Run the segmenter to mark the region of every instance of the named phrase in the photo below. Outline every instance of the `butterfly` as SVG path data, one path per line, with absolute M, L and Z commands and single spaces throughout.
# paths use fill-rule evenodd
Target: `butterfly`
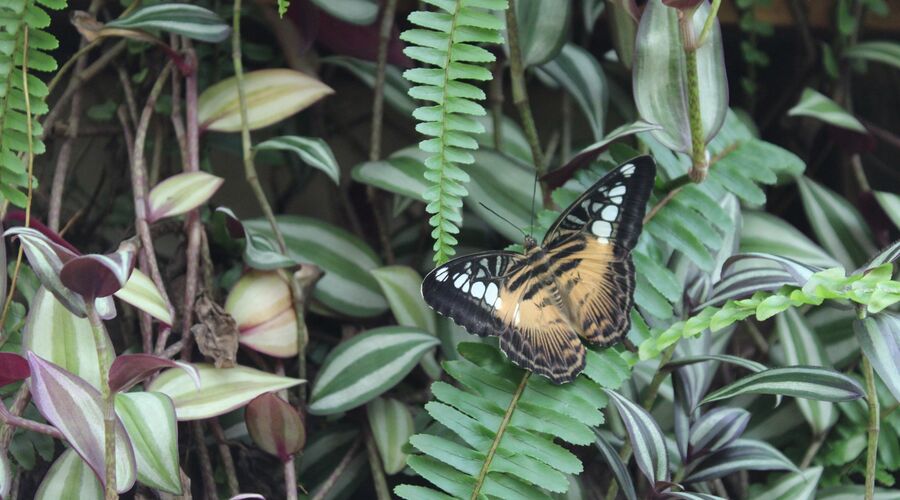
M 605 346 L 620 340 L 629 330 L 634 287 L 634 270 L 630 254 L 638 239 L 646 206 L 655 179 L 656 165 L 649 156 L 642 156 L 618 166 L 589 188 L 562 212 L 546 233 L 541 245 L 528 235 L 524 242 L 525 254 L 501 251 L 486 251 L 456 258 L 432 270 L 423 280 L 421 292 L 426 302 L 440 314 L 449 317 L 472 334 L 499 337 L 499 347 L 516 365 L 543 376 L 557 384 L 571 381 L 584 369 L 586 361 L 585 342 Z

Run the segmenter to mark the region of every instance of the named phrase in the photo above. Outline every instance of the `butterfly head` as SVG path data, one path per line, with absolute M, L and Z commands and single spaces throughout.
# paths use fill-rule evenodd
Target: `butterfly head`
M 526 253 L 531 250 L 537 246 L 537 242 L 536 241 L 532 236 L 528 235 L 525 236 L 524 244 L 524 248 L 526 252 Z

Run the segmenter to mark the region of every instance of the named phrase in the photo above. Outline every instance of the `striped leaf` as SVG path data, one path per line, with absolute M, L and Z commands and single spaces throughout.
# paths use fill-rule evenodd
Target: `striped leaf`
M 293 455 L 302 450 L 306 442 L 306 432 L 303 420 L 295 408 L 275 393 L 265 393 L 252 400 L 247 406 L 244 417 L 249 433 L 255 443 L 263 450 L 279 458 L 284 462 L 290 460 Z
M 867 224 L 858 211 L 846 200 L 827 188 L 804 176 L 797 179 L 804 208 L 813 230 L 822 246 L 847 269 L 852 269 L 866 261 L 877 251 Z
M 627 500 L 637 500 L 637 496 L 633 482 L 626 466 L 622 461 L 614 447 L 603 437 L 603 433 L 595 429 L 595 433 L 597 437 L 595 444 L 606 462 L 612 470 L 612 471 L 621 491 Z
M 166 325 L 172 325 L 173 319 L 169 310 L 162 296 L 156 286 L 148 276 L 135 267 L 124 287 L 118 290 L 114 295 L 118 298 L 149 314 Z
M 790 308 L 776 316 L 775 329 L 784 352 L 784 363 L 789 366 L 803 365 L 814 366 L 829 366 L 829 360 L 815 333 L 796 309 Z M 824 432 L 834 424 L 838 417 L 835 406 L 829 402 L 806 399 L 799 399 L 797 403 L 802 413 L 815 434 L 819 435 Z
M 142 353 L 122 354 L 116 358 L 109 370 L 109 387 L 112 392 L 125 392 L 159 370 L 165 368 L 179 368 L 185 371 L 190 377 L 195 387 L 200 388 L 199 373 L 195 367 L 189 363 L 181 361 L 176 361 L 160 356 Z
M 608 107 L 609 93 L 604 72 L 598 62 L 590 52 L 572 43 L 567 43 L 553 60 L 541 66 L 541 70 L 547 74 L 570 94 L 575 101 L 587 120 L 593 133 L 594 140 L 599 141 L 604 137 L 604 125 L 606 112 Z M 553 2 L 540 1 L 541 4 L 552 4 Z
M 866 133 L 866 129 L 858 119 L 844 109 L 830 98 L 811 88 L 805 88 L 797 104 L 787 112 L 789 116 L 803 116 L 812 117 L 834 126 L 851 130 L 862 133 Z
M 278 122 L 308 107 L 334 91 L 329 87 L 318 80 L 297 71 L 286 69 L 263 69 L 244 74 L 244 85 L 247 108 L 247 119 L 249 130 L 255 130 Z M 240 105 L 236 77 L 230 77 L 209 87 L 201 94 L 198 104 L 198 119 L 202 129 L 223 132 L 235 132 L 241 130 Z
M 64 369 L 29 352 L 28 360 L 31 371 L 30 387 L 34 403 L 44 418 L 62 433 L 69 444 L 97 475 L 103 484 L 105 476 L 104 425 L 105 405 L 99 391 L 79 377 L 68 372 Z M 128 491 L 133 486 L 136 479 L 136 463 L 132 444 L 120 419 L 117 418 L 115 427 L 116 451 L 116 491 L 121 492 Z
M 846 485 L 842 486 L 833 486 L 820 489 L 816 492 L 815 497 L 818 500 L 857 500 L 864 497 L 865 489 L 864 485 Z M 900 491 L 881 488 L 874 488 L 874 500 L 900 500 Z
M 688 365 L 710 361 L 717 361 L 729 363 L 740 366 L 753 372 L 760 372 L 767 369 L 766 365 L 748 359 L 730 355 L 702 354 L 704 355 L 698 355 L 683 357 L 666 364 L 665 368 L 675 368 Z
M 797 470 L 796 466 L 786 457 L 774 447 L 763 441 L 748 439 L 738 439 L 730 445 L 706 457 L 696 465 L 693 473 L 684 481 L 689 483 L 712 480 L 743 470 Z
M 76 316 L 42 286 L 35 294 L 23 330 L 23 352 L 29 351 L 75 375 L 95 388 L 100 388 L 98 355 L 96 345 L 89 320 Z M 113 348 L 106 335 L 103 336 L 107 343 L 105 348 L 111 352 Z
M 403 78 L 400 70 L 395 66 L 388 64 L 385 69 L 384 99 L 387 103 L 404 116 L 411 116 L 417 105 L 407 94 L 411 86 L 409 82 Z M 376 63 L 347 56 L 327 56 L 318 61 L 324 64 L 332 64 L 348 71 L 371 88 L 374 88 Z
M 422 195 L 428 186 L 423 176 L 423 166 L 419 160 L 394 153 L 390 158 L 380 161 L 362 163 L 354 167 L 351 173 L 352 179 L 358 182 L 377 187 L 386 191 L 424 202 Z
M 878 314 L 869 316 L 863 320 L 854 320 L 853 329 L 862 351 L 869 360 L 874 369 L 896 400 L 900 400 L 900 317 L 893 313 L 885 311 Z
M 138 479 L 142 484 L 177 495 L 182 492 L 179 470 L 177 425 L 174 406 L 169 397 L 163 394 L 151 392 L 131 392 L 116 394 L 116 411 L 124 426 L 131 440 L 135 455 Z
M 894 193 L 881 191 L 873 191 L 876 200 L 884 211 L 890 218 L 896 228 L 900 229 L 900 196 Z
M 409 409 L 403 402 L 389 398 L 377 398 L 368 403 L 367 408 L 368 422 L 384 468 L 385 472 L 392 475 L 397 473 L 405 468 L 407 456 L 403 449 L 414 431 L 413 419 Z
M 34 229 L 25 227 L 10 228 L 4 233 L 4 237 L 14 236 L 18 238 L 22 245 L 31 267 L 43 286 L 53 294 L 67 309 L 80 317 L 86 317 L 84 299 L 78 294 L 64 286 L 59 277 L 63 264 L 78 256 L 78 254 L 67 248 L 52 241 L 41 233 Z
M 312 0 L 312 3 L 330 15 L 349 23 L 360 25 L 370 25 L 375 21 L 378 11 L 378 2 L 374 0 Z
M 371 274 L 379 284 L 390 306 L 398 325 L 415 327 L 433 334 L 437 333 L 436 317 L 434 313 L 425 302 L 420 292 L 422 278 L 417 271 L 407 266 L 386 266 L 371 270 Z
M 518 0 L 515 5 L 522 64 L 526 67 L 543 64 L 556 56 L 563 46 L 569 33 L 570 0 Z
M 689 448 L 689 456 L 695 457 L 719 450 L 728 446 L 742 435 L 750 419 L 750 413 L 744 409 L 736 408 L 715 408 L 696 420 L 690 429 Z
M 887 263 L 893 263 L 899 259 L 900 259 L 900 240 L 898 240 L 883 249 L 863 266 L 857 269 L 853 274 L 868 273 L 874 269 Z
M 60 270 L 59 278 L 63 285 L 82 296 L 86 300 L 94 301 L 99 298 L 108 297 L 125 286 L 135 265 L 136 253 L 134 247 L 128 246 L 110 254 L 90 254 L 77 256 L 65 263 Z
M 813 500 L 816 496 L 816 489 L 823 470 L 823 466 L 814 466 L 802 471 L 786 474 L 775 480 L 772 484 L 761 490 L 755 492 L 757 498 L 784 500 Z
M 263 142 L 255 146 L 254 150 L 280 150 L 293 152 L 298 155 L 303 162 L 325 173 L 338 185 L 340 184 L 340 168 L 331 149 L 325 141 L 319 138 L 314 138 L 299 136 L 280 136 Z
M 390 389 L 406 376 L 419 361 L 422 355 L 439 343 L 438 339 L 421 330 L 408 327 L 381 327 L 367 332 L 342 343 L 329 354 L 319 372 L 310 394 L 309 413 L 316 415 L 327 415 L 342 412 L 362 405 Z
M 177 420 L 182 421 L 195 420 L 214 417 L 243 406 L 261 394 L 288 388 L 305 382 L 302 380 L 275 375 L 244 366 L 223 369 L 215 368 L 212 364 L 198 363 L 193 365 L 198 369 L 201 383 L 199 389 L 194 385 L 191 375 L 180 369 L 170 369 L 163 372 L 146 387 L 146 391 L 159 392 L 171 398 L 175 406 Z
M 657 423 L 647 411 L 614 391 L 604 389 L 604 392 L 615 405 L 627 429 L 637 465 L 653 485 L 658 481 L 668 481 L 670 474 L 665 438 Z
M 230 27 L 226 24 L 213 12 L 205 8 L 199 6 L 180 3 L 167 3 L 139 8 L 127 16 L 108 23 L 104 26 L 111 28 L 150 30 L 159 30 L 184 36 L 196 40 L 213 43 L 224 41 L 231 33 Z
M 271 226 L 266 224 L 267 233 L 262 233 L 258 230 L 245 224 L 228 207 L 217 207 L 215 216 L 223 225 L 231 238 L 244 238 L 244 248 L 243 257 L 246 264 L 253 269 L 266 270 L 280 269 L 293 266 L 297 263 L 292 259 L 282 254 L 271 231 Z
M 10 492 L 14 478 L 14 473 L 8 457 L 5 453 L 0 458 L 0 498 L 7 498 Z
M 648 122 L 661 125 L 664 129 L 651 132 L 653 136 L 669 149 L 686 152 L 691 151 L 691 144 L 685 75 L 686 67 L 683 45 L 678 24 L 678 10 L 664 6 L 661 0 L 649 0 L 640 19 L 636 40 L 633 74 L 633 90 L 635 103 L 641 118 Z M 707 41 L 696 52 L 701 114 L 705 141 L 709 142 L 722 126 L 728 110 L 727 103 L 728 95 L 720 28 L 716 20 Z M 699 34 L 710 12 L 709 3 L 703 2 L 693 13 L 692 22 L 694 35 Z
M 383 265 L 379 258 L 366 243 L 343 229 L 315 219 L 295 216 L 278 216 L 277 220 L 288 247 L 289 258 L 297 262 L 312 262 L 321 268 L 325 273 L 314 289 L 314 298 L 335 311 L 354 317 L 372 317 L 383 313 L 388 306 L 375 279 L 371 276 L 370 271 Z M 247 227 L 271 239 L 272 234 L 269 222 L 261 218 L 245 222 Z
M 857 43 L 841 52 L 842 56 L 853 59 L 859 59 L 883 63 L 892 66 L 896 68 L 900 68 L 900 43 L 893 41 L 869 41 L 867 42 Z
M 147 204 L 147 218 L 150 223 L 169 217 L 181 215 L 206 203 L 221 186 L 225 179 L 201 171 L 178 174 L 168 178 L 156 185 L 149 193 Z
M 103 489 L 95 474 L 73 449 L 66 449 L 54 462 L 41 482 L 34 496 L 34 500 L 58 500 L 62 499 L 81 500 L 102 500 L 104 496 Z
M 752 210 L 743 210 L 740 246 L 740 253 L 762 253 L 783 256 L 810 265 L 822 268 L 830 268 L 839 265 L 837 260 L 792 225 L 782 219 L 762 211 Z
M 722 277 L 713 287 L 712 292 L 705 302 L 695 307 L 693 311 L 698 311 L 711 305 L 720 305 L 726 301 L 747 298 L 760 291 L 774 291 L 786 285 L 800 287 L 807 283 L 814 273 L 822 269 L 787 258 L 771 254 L 749 253 L 735 255 L 726 260 L 722 270 Z
M 774 368 L 750 375 L 739 380 L 708 395 L 700 404 L 704 404 L 744 394 L 772 394 L 834 402 L 851 401 L 863 397 L 865 392 L 857 381 L 837 371 L 820 367 L 792 366 L 794 367 Z

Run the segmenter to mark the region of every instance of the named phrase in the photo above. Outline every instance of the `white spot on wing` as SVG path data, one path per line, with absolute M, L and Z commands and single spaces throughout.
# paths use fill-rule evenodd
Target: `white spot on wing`
M 448 279 L 449 272 L 447 268 L 442 268 L 437 271 L 435 275 L 435 279 L 440 282 L 446 281 L 447 277 Z
M 468 276 L 464 274 L 459 274 L 456 278 L 454 282 L 454 286 L 457 288 L 461 288 L 464 284 L 468 282 Z
M 624 176 L 628 177 L 632 175 L 634 173 L 635 167 L 633 164 L 629 164 L 625 166 L 624 166 L 621 171 Z
M 612 227 L 610 223 L 606 221 L 599 221 L 599 220 L 592 223 L 591 230 L 594 235 L 603 238 L 609 238 L 612 231 Z
M 608 193 L 609 196 L 621 196 L 625 194 L 627 190 L 625 186 L 621 185 L 618 185 L 610 190 Z
M 484 299 L 487 304 L 494 305 L 495 301 L 497 301 L 498 297 L 498 293 L 499 291 L 497 285 L 494 283 L 489 283 L 484 293 Z M 498 305 L 494 307 L 499 307 Z
M 483 282 L 475 282 L 471 287 L 471 295 L 478 299 L 480 299 L 484 296 L 486 288 Z
M 618 215 L 618 207 L 613 205 L 609 205 L 605 207 L 604 206 L 601 216 L 604 220 L 609 221 L 614 221 Z

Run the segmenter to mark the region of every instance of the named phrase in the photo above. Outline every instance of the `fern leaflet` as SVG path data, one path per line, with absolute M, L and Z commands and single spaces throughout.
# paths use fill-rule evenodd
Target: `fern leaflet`
M 477 101 L 485 99 L 484 91 L 466 81 L 488 81 L 493 75 L 482 65 L 494 61 L 495 56 L 475 43 L 502 43 L 501 31 L 504 22 L 486 9 L 502 10 L 507 8 L 507 0 L 425 0 L 439 11 L 419 11 L 409 14 L 409 22 L 421 27 L 405 31 L 400 37 L 411 45 L 404 50 L 409 57 L 432 67 L 415 68 L 405 72 L 404 77 L 415 84 L 408 92 L 411 97 L 435 104 L 415 109 L 413 115 L 419 122 L 415 130 L 431 138 L 420 142 L 420 148 L 430 155 L 425 162 L 425 177 L 430 186 L 424 193 L 434 241 L 435 261 L 441 264 L 455 253 L 456 238 L 462 219 L 462 198 L 468 194 L 465 186 L 470 176 L 458 165 L 474 163 L 474 158 L 467 150 L 477 150 L 478 144 L 470 134 L 483 133 L 485 128 L 472 117 L 487 114 Z

